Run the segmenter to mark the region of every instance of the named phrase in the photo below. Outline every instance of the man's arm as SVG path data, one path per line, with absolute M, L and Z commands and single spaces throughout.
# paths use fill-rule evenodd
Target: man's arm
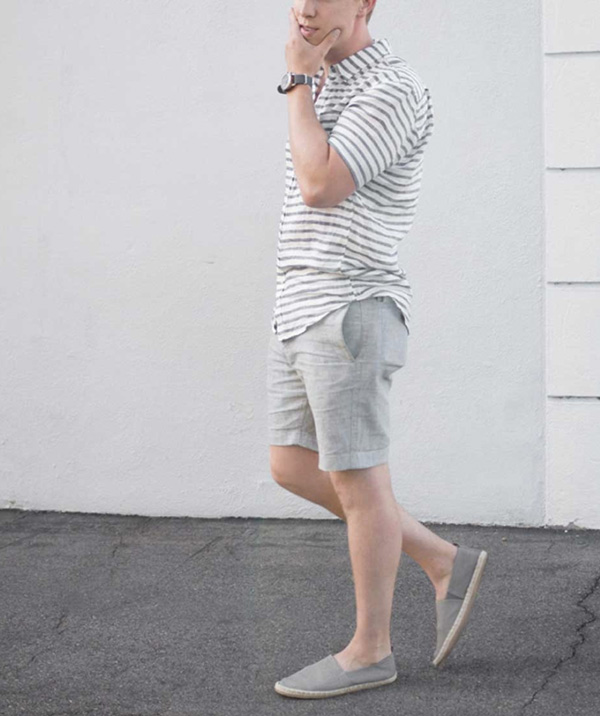
M 337 205 L 356 190 L 355 182 L 348 168 L 335 149 L 328 144 L 328 136 L 319 121 L 314 108 L 311 86 L 307 85 L 298 85 L 288 92 L 289 132 L 290 148 L 294 169 L 303 201 L 308 206 L 315 208 L 331 207 Z

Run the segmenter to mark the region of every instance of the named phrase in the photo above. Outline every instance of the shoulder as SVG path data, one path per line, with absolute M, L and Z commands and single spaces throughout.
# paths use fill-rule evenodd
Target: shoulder
M 393 97 L 404 98 L 408 97 L 419 102 L 425 95 L 429 96 L 429 90 L 424 81 L 412 66 L 403 59 L 394 55 L 387 55 L 376 65 L 370 68 L 361 79 L 359 91 L 366 91 L 370 89 L 374 91 L 381 91 Z

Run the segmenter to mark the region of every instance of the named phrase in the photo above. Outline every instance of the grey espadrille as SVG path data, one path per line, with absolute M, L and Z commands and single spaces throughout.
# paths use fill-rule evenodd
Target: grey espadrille
M 436 611 L 437 621 L 436 628 L 437 642 L 432 664 L 438 666 L 448 655 L 458 640 L 466 624 L 476 596 L 487 559 L 487 551 L 454 544 L 458 547 L 449 583 L 446 598 L 436 601 Z
M 355 670 L 349 671 L 344 670 L 332 654 L 318 661 L 303 668 L 291 675 L 276 682 L 275 687 L 276 692 L 285 696 L 300 698 L 324 698 L 392 683 L 398 678 L 393 651 L 379 662 Z

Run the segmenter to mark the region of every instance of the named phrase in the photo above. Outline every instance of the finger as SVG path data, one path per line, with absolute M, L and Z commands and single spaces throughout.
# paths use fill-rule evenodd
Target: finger
M 324 46 L 327 47 L 326 53 L 331 46 L 335 43 L 341 33 L 341 29 L 335 28 L 329 32 L 323 39 L 319 44 L 322 48 Z
M 339 37 L 341 33 L 341 29 L 337 28 L 335 28 L 326 36 L 332 46 Z
M 293 32 L 300 34 L 300 28 L 292 6 L 289 11 L 290 26 Z

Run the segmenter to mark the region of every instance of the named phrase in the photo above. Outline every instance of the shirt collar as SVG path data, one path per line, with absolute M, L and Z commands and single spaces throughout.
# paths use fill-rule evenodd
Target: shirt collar
M 346 57 L 330 66 L 329 71 L 328 78 L 340 78 L 343 80 L 348 80 L 356 74 L 370 67 L 375 65 L 384 57 L 391 54 L 391 45 L 387 38 L 375 39 L 371 44 Z M 322 74 L 324 68 L 322 66 L 319 71 L 319 75 Z

